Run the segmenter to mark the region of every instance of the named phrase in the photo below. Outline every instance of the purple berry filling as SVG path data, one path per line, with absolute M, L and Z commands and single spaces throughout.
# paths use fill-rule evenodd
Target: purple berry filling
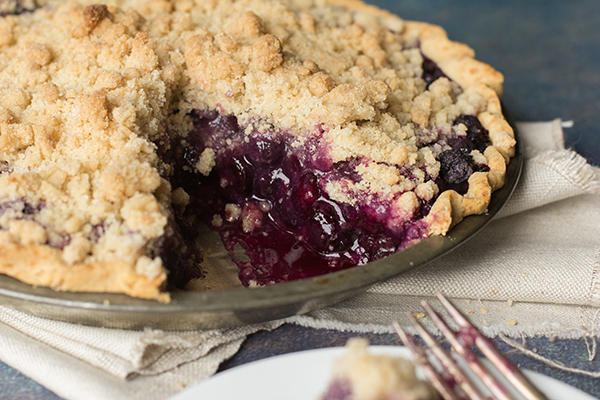
M 15 201 L 0 203 L 0 216 L 2 216 L 6 211 L 11 210 L 15 212 L 15 216 L 17 220 L 34 220 L 36 215 L 44 208 L 46 207 L 46 203 L 44 201 L 40 201 L 36 206 L 23 199 L 20 199 Z M 70 235 L 60 233 L 50 229 L 47 229 L 47 242 L 44 244 L 58 249 L 62 249 L 69 244 L 71 239 Z
M 175 218 L 170 218 L 165 229 L 165 233 L 155 241 L 148 244 L 146 254 L 151 258 L 160 257 L 164 265 L 169 271 L 168 283 L 175 287 L 182 288 L 192 279 L 200 278 L 203 275 L 201 269 L 198 267 L 202 260 L 202 253 L 195 243 L 195 239 L 198 235 L 197 231 L 189 232 L 189 223 L 181 218 L 180 214 L 174 212 Z
M 467 132 L 466 136 L 453 136 L 446 139 L 451 148 L 441 153 L 438 157 L 440 164 L 440 174 L 436 182 L 441 191 L 448 190 L 454 190 L 461 194 L 465 194 L 468 190 L 468 180 L 472 173 L 482 171 L 489 171 L 489 166 L 482 164 L 476 164 L 473 159 L 469 154 L 472 150 L 478 150 L 483 153 L 490 142 L 488 131 L 483 127 L 477 117 L 466 115 L 461 115 L 454 120 L 453 125 L 464 124 L 467 128 Z
M 175 151 L 181 162 L 172 181 L 174 187 L 182 186 L 191 197 L 191 203 L 186 210 L 186 218 L 198 217 L 220 233 L 223 243 L 240 269 L 240 278 L 243 284 L 257 283 L 262 285 L 320 275 L 369 262 L 396 252 L 425 236 L 427 227 L 423 221 L 412 219 L 390 228 L 391 202 L 382 200 L 358 201 L 356 206 L 333 201 L 323 189 L 328 182 L 343 179 L 357 181 L 360 177 L 354 170 L 361 160 L 333 163 L 327 153 L 327 147 L 321 143 L 322 132 L 318 129 L 301 145 L 293 144 L 294 137 L 284 132 L 259 132 L 253 129 L 248 135 L 245 128 L 239 126 L 235 117 L 220 115 L 215 112 L 198 112 L 195 117 L 195 128 Z M 203 176 L 194 168 L 207 148 L 215 152 L 215 165 L 209 176 Z M 235 258 L 237 245 L 246 251 L 244 259 Z
M 321 400 L 352 400 L 353 396 L 352 387 L 350 383 L 347 379 L 333 379 L 327 388 Z
M 32 205 L 32 204 L 23 199 L 15 201 L 0 203 L 0 216 L 8 210 L 13 210 L 17 212 L 22 214 L 23 219 L 30 219 L 30 217 L 37 213 L 43 208 L 45 207 L 45 202 L 41 202 L 36 205 Z
M 0 161 L 0 174 L 8 174 L 12 173 L 12 169 L 9 164 L 5 161 Z
M 465 194 L 468 190 L 468 179 L 473 172 L 482 171 L 489 171 L 488 165 L 475 164 L 469 153 L 474 150 L 478 150 L 483 153 L 490 142 L 488 131 L 483 127 L 477 117 L 470 115 L 461 115 L 453 121 L 453 125 L 465 124 L 467 131 L 466 136 L 454 136 L 446 139 L 447 143 L 453 149 L 444 151 L 438 156 L 441 166 L 440 176 L 436 179 L 436 183 L 441 191 L 448 190 L 454 190 L 461 194 Z M 422 77 L 426 82 L 428 87 L 432 82 L 441 77 L 447 77 L 435 62 L 422 54 L 423 59 L 422 68 L 423 72 Z
M 467 128 L 467 133 L 466 137 L 454 138 L 449 140 L 449 144 L 452 148 L 464 150 L 467 153 L 473 150 L 478 150 L 483 153 L 490 142 L 488 131 L 483 127 L 477 117 L 469 115 L 461 115 L 454 120 L 453 125 L 464 124 Z
M 14 0 L 10 1 L 4 0 L 0 0 L 0 17 L 5 17 L 9 15 L 19 15 L 27 12 L 31 12 L 38 8 L 37 1 L 25 3 L 19 0 Z
M 422 77 L 425 81 L 428 87 L 434 81 L 441 77 L 448 77 L 444 73 L 434 61 L 422 54 L 423 61 L 422 66 Z

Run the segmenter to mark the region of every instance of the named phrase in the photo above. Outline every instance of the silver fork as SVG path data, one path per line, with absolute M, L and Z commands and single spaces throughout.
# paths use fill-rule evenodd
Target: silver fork
M 528 400 L 547 400 L 546 396 L 539 391 L 510 361 L 500 354 L 495 345 L 476 329 L 446 298 L 442 293 L 437 293 L 437 297 L 460 328 L 458 332 L 452 331 L 440 316 L 425 300 L 421 302 L 431 319 L 451 345 L 462 358 L 473 372 L 487 387 L 495 398 L 501 400 L 513 399 L 507 388 L 499 382 L 481 362 L 469 347 L 475 344 L 484 355 L 517 391 Z M 429 360 L 428 353 L 425 348 L 421 347 L 412 336 L 408 334 L 394 321 L 393 326 L 404 344 L 414 354 L 416 363 L 422 368 L 427 378 L 445 400 L 458 400 L 466 398 L 473 400 L 489 400 L 489 396 L 484 396 L 477 387 L 460 368 L 455 361 L 424 328 L 410 312 L 408 314 L 409 319 L 431 352 L 439 361 L 442 367 L 440 372 Z M 455 387 L 462 389 L 463 396 L 456 392 Z

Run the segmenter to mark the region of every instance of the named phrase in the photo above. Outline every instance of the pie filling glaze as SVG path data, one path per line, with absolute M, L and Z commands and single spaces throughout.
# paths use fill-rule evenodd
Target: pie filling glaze
M 185 1 L 110 0 L 106 5 L 85 1 L 69 2 L 15 2 L 10 9 L 0 9 L 0 271 L 28 283 L 63 290 L 125 293 L 132 296 L 168 301 L 167 282 L 178 288 L 204 276 L 202 246 L 198 241 L 200 223 L 218 232 L 245 286 L 265 285 L 320 275 L 367 263 L 402 250 L 431 235 L 442 235 L 467 215 L 485 212 L 492 192 L 503 185 L 506 166 L 514 152 L 514 134 L 501 113 L 502 74 L 475 59 L 471 48 L 449 40 L 442 28 L 424 23 L 410 22 L 355 0 L 310 2 L 293 0 Z
M 327 184 L 333 182 L 359 182 L 361 178 L 356 169 L 359 164 L 367 165 L 370 160 L 357 158 L 335 163 L 330 159 L 321 127 L 316 127 L 301 145 L 295 145 L 294 136 L 279 132 L 260 133 L 240 127 L 235 117 L 213 112 L 194 112 L 194 130 L 188 134 L 185 145 L 180 146 L 174 159 L 179 160 L 173 185 L 183 188 L 190 196 L 190 204 L 187 208 L 187 218 L 196 217 L 220 233 L 224 245 L 240 269 L 240 279 L 244 285 L 261 285 L 310 277 L 364 264 L 402 250 L 428 236 L 429 227 L 423 218 L 429 213 L 434 199 L 421 200 L 410 215 L 396 215 L 393 204 L 403 193 L 396 193 L 391 200 L 358 194 L 352 203 L 336 202 L 327 194 Z M 453 123 L 466 125 L 467 135 L 458 137 L 454 135 L 436 141 L 438 145 L 445 142 L 450 148 L 439 154 L 440 172 L 435 181 L 438 187 L 464 194 L 468 189 L 468 178 L 476 171 L 488 171 L 487 164 L 475 164 L 469 153 L 474 150 L 484 151 L 490 141 L 487 132 L 474 116 L 461 115 Z M 196 167 L 203 153 L 214 154 L 215 165 L 207 177 L 200 173 Z M 397 164 L 398 173 L 410 177 L 411 171 Z M 245 251 L 245 257 L 236 255 L 236 244 Z
M 212 228 L 220 232 L 223 243 L 240 267 L 240 278 L 245 285 L 252 283 L 261 285 L 315 276 L 365 263 L 395 252 L 426 235 L 426 227 L 422 220 L 409 218 L 391 226 L 387 225 L 393 210 L 388 202 L 376 199 L 365 201 L 358 196 L 355 204 L 341 203 L 331 199 L 326 192 L 327 182 L 360 181 L 355 167 L 362 161 L 354 160 L 332 163 L 319 131 L 301 145 L 293 147 L 294 139 L 286 134 L 268 135 L 252 132 L 245 139 L 244 130 L 239 127 L 234 117 L 214 114 L 199 115 L 195 130 L 187 137 L 193 150 L 184 160 L 188 161 L 188 171 L 197 163 L 198 154 L 211 149 L 218 149 L 215 153 L 215 166 L 209 176 L 192 177 L 182 168 L 181 182 L 190 182 L 184 187 L 191 197 L 190 212 L 195 213 Z M 248 259 L 240 260 L 234 255 L 236 244 L 244 249 Z

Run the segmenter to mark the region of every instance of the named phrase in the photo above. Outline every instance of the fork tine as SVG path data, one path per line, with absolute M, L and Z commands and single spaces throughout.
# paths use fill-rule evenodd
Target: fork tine
M 476 345 L 489 360 L 526 399 L 531 400 L 547 400 L 547 397 L 543 394 L 507 359 L 499 353 L 494 344 L 479 332 L 448 300 L 440 291 L 436 295 L 451 316 L 459 326 L 462 336 L 475 343 Z
M 409 348 L 415 357 L 415 363 L 421 367 L 427 378 L 437 391 L 446 400 L 462 400 L 455 395 L 452 389 L 429 361 L 425 350 L 419 345 L 416 342 L 412 336 L 407 334 L 400 326 L 397 322 L 393 322 L 392 324 L 404 345 Z
M 412 314 L 408 313 L 408 317 L 420 336 L 438 359 L 442 363 L 446 370 L 452 377 L 456 383 L 468 396 L 472 400 L 483 400 L 485 398 L 476 388 L 468 377 L 463 372 L 452 358 L 428 332 Z
M 442 333 L 443 335 L 459 354 L 460 354 L 471 369 L 482 381 L 490 390 L 495 397 L 501 400 L 510 400 L 513 398 L 507 392 L 505 388 L 500 385 L 480 362 L 474 353 L 469 348 L 459 341 L 456 335 L 448 326 L 437 312 L 435 312 L 427 302 L 423 301 L 420 303 L 425 309 L 434 323 Z

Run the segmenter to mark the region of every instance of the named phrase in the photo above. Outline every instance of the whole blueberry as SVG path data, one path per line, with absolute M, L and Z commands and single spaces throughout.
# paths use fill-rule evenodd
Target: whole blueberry
M 438 157 L 441 165 L 440 176 L 445 182 L 451 185 L 461 183 L 467 181 L 470 176 L 473 172 L 473 168 L 471 158 L 458 150 L 452 149 L 445 151 Z
M 467 129 L 467 133 L 466 137 L 449 144 L 455 149 L 464 149 L 469 152 L 474 149 L 484 152 L 489 142 L 489 133 L 481 124 L 481 123 L 477 117 L 470 115 L 462 114 L 454 120 L 453 125 L 464 124 Z

